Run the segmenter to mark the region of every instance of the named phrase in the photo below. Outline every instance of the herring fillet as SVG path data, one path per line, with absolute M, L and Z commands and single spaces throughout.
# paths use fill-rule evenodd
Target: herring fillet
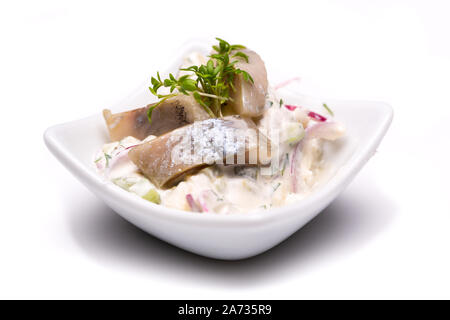
M 257 53 L 248 49 L 240 50 L 247 55 L 249 60 L 248 63 L 241 58 L 239 58 L 239 62 L 234 66 L 237 68 L 245 71 L 250 74 L 254 81 L 253 83 L 244 79 L 242 75 L 237 75 L 234 80 L 235 91 L 231 90 L 230 95 L 231 100 L 229 104 L 236 114 L 253 118 L 263 115 L 268 87 L 267 73 L 264 62 Z
M 193 97 L 181 94 L 165 101 L 153 110 L 151 123 L 149 122 L 147 114 L 148 110 L 153 104 L 140 108 L 120 113 L 113 114 L 107 109 L 103 110 L 103 115 L 110 135 L 111 141 L 118 141 L 128 136 L 132 136 L 140 140 L 144 139 L 150 135 L 154 135 L 158 136 L 180 127 L 200 120 L 204 120 L 209 118 L 208 113 L 197 103 Z
M 215 118 L 202 121 L 179 128 L 135 147 L 131 149 L 128 155 L 131 160 L 152 183 L 159 188 L 169 188 L 176 184 L 190 174 L 215 163 L 237 164 L 239 159 L 248 165 L 267 164 L 270 158 L 270 140 L 258 131 L 255 125 L 251 120 L 236 116 L 228 116 L 220 119 Z M 253 131 L 254 135 L 248 134 L 249 131 Z M 184 158 L 179 156 L 184 151 Z

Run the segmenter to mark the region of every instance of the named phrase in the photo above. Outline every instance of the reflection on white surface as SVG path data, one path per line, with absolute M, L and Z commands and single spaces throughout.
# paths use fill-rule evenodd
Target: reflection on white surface
M 117 266 L 124 267 L 131 272 L 138 271 L 163 277 L 174 278 L 189 284 L 196 283 L 231 286 L 236 288 L 275 282 L 282 277 L 289 277 L 292 272 L 307 273 L 309 268 L 314 268 L 345 255 L 350 255 L 357 250 L 362 248 L 370 241 L 380 235 L 396 216 L 395 207 L 391 200 L 374 185 L 368 177 L 362 177 L 355 180 L 350 187 L 316 218 L 280 245 L 258 256 L 244 260 L 232 262 L 204 258 L 177 248 L 155 238 L 137 228 L 116 214 L 108 207 L 97 200 L 84 203 L 73 203 L 67 220 L 72 234 L 79 246 L 95 261 L 110 268 Z

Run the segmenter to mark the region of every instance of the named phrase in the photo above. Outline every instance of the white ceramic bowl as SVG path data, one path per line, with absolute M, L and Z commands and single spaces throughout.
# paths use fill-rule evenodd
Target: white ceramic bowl
M 121 216 L 145 231 L 169 243 L 189 251 L 209 257 L 230 260 L 247 258 L 261 253 L 277 245 L 298 230 L 317 215 L 337 197 L 355 176 L 376 150 L 391 122 L 393 113 L 389 105 L 379 102 L 326 100 L 347 128 L 347 137 L 341 141 L 334 155 L 327 182 L 300 202 L 283 207 L 246 214 L 232 214 L 228 215 L 202 214 L 176 210 L 153 204 L 134 195 L 105 180 L 96 173 L 93 163 L 93 155 L 108 139 L 106 128 L 100 110 L 95 115 L 88 118 L 54 126 L 46 130 L 44 138 L 49 149 L 74 176 Z M 116 111 L 129 109 L 146 105 L 151 99 L 147 84 L 143 84 L 136 92 L 112 108 Z M 205 51 L 207 47 L 205 43 L 193 43 L 184 46 L 168 72 L 176 71 L 181 62 L 182 57 L 193 51 Z M 285 101 L 295 104 L 296 94 L 285 90 L 281 95 Z

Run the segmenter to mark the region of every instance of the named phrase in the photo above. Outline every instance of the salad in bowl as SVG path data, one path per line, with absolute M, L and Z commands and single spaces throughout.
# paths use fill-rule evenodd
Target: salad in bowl
M 158 73 L 150 79 L 149 96 L 154 95 L 158 101 L 142 106 L 131 106 L 129 111 L 114 113 L 107 109 L 102 112 L 111 141 L 99 147 L 91 162 L 99 175 L 123 189 L 153 203 L 170 208 L 207 214 L 235 214 L 266 210 L 299 201 L 306 197 L 324 182 L 330 161 L 329 150 L 339 146 L 338 141 L 345 136 L 345 128 L 332 111 L 332 106 L 323 101 L 305 97 L 294 104 L 280 94 L 280 90 L 287 82 L 280 85 L 273 85 L 268 82 L 266 69 L 263 59 L 255 52 L 242 45 L 232 45 L 217 37 L 217 42 L 206 55 L 199 52 L 192 52 L 186 56 L 178 71 L 162 76 Z

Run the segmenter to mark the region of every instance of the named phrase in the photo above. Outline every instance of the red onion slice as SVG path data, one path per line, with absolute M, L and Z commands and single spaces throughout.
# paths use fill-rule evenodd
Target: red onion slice
M 294 77 L 294 78 L 289 79 L 276 85 L 275 85 L 274 89 L 277 90 L 286 86 L 292 83 L 293 82 L 297 81 L 300 82 L 301 80 L 302 79 L 298 77 Z
M 186 197 L 186 199 L 191 210 L 191 211 L 196 212 L 202 212 L 202 210 L 198 204 L 197 204 L 192 195 L 193 194 L 187 194 Z
M 309 110 L 308 115 L 310 118 L 319 122 L 323 122 L 327 121 L 327 118 L 319 114 L 312 111 L 310 111 Z

